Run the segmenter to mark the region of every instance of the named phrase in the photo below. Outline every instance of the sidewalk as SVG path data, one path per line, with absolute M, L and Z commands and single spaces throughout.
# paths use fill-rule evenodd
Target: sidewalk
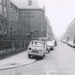
M 6 58 L 2 60 L 0 60 L 0 70 L 4 69 L 15 68 L 13 67 L 18 67 L 29 64 L 35 62 L 35 59 L 29 59 L 26 51 L 21 53 L 20 53 L 16 55 Z

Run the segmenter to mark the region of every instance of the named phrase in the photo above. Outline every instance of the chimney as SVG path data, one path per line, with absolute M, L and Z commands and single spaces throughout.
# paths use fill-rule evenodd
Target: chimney
M 28 0 L 28 5 L 32 5 L 32 0 Z

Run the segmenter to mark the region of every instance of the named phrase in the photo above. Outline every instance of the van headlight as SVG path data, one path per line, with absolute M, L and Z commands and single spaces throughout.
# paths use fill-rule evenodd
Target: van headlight
M 29 47 L 29 50 L 31 50 L 31 47 Z

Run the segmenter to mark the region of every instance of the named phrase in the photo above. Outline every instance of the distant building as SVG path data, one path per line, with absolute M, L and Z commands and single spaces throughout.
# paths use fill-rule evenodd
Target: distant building
M 63 34 L 62 39 L 66 39 L 64 40 L 68 41 L 70 40 L 71 41 L 75 40 L 75 19 L 74 19 L 67 28 L 65 33 Z
M 46 36 L 49 40 L 53 40 L 55 38 L 53 33 L 51 24 L 47 16 L 45 20 L 46 30 Z

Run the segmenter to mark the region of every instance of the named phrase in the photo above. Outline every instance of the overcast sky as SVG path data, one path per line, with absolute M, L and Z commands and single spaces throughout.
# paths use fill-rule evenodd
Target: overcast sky
M 65 32 L 68 25 L 72 22 L 75 17 L 75 0 L 37 0 L 40 6 L 46 5 L 45 6 L 46 14 L 48 17 L 51 23 L 53 31 L 55 35 L 56 36 L 60 36 Z

